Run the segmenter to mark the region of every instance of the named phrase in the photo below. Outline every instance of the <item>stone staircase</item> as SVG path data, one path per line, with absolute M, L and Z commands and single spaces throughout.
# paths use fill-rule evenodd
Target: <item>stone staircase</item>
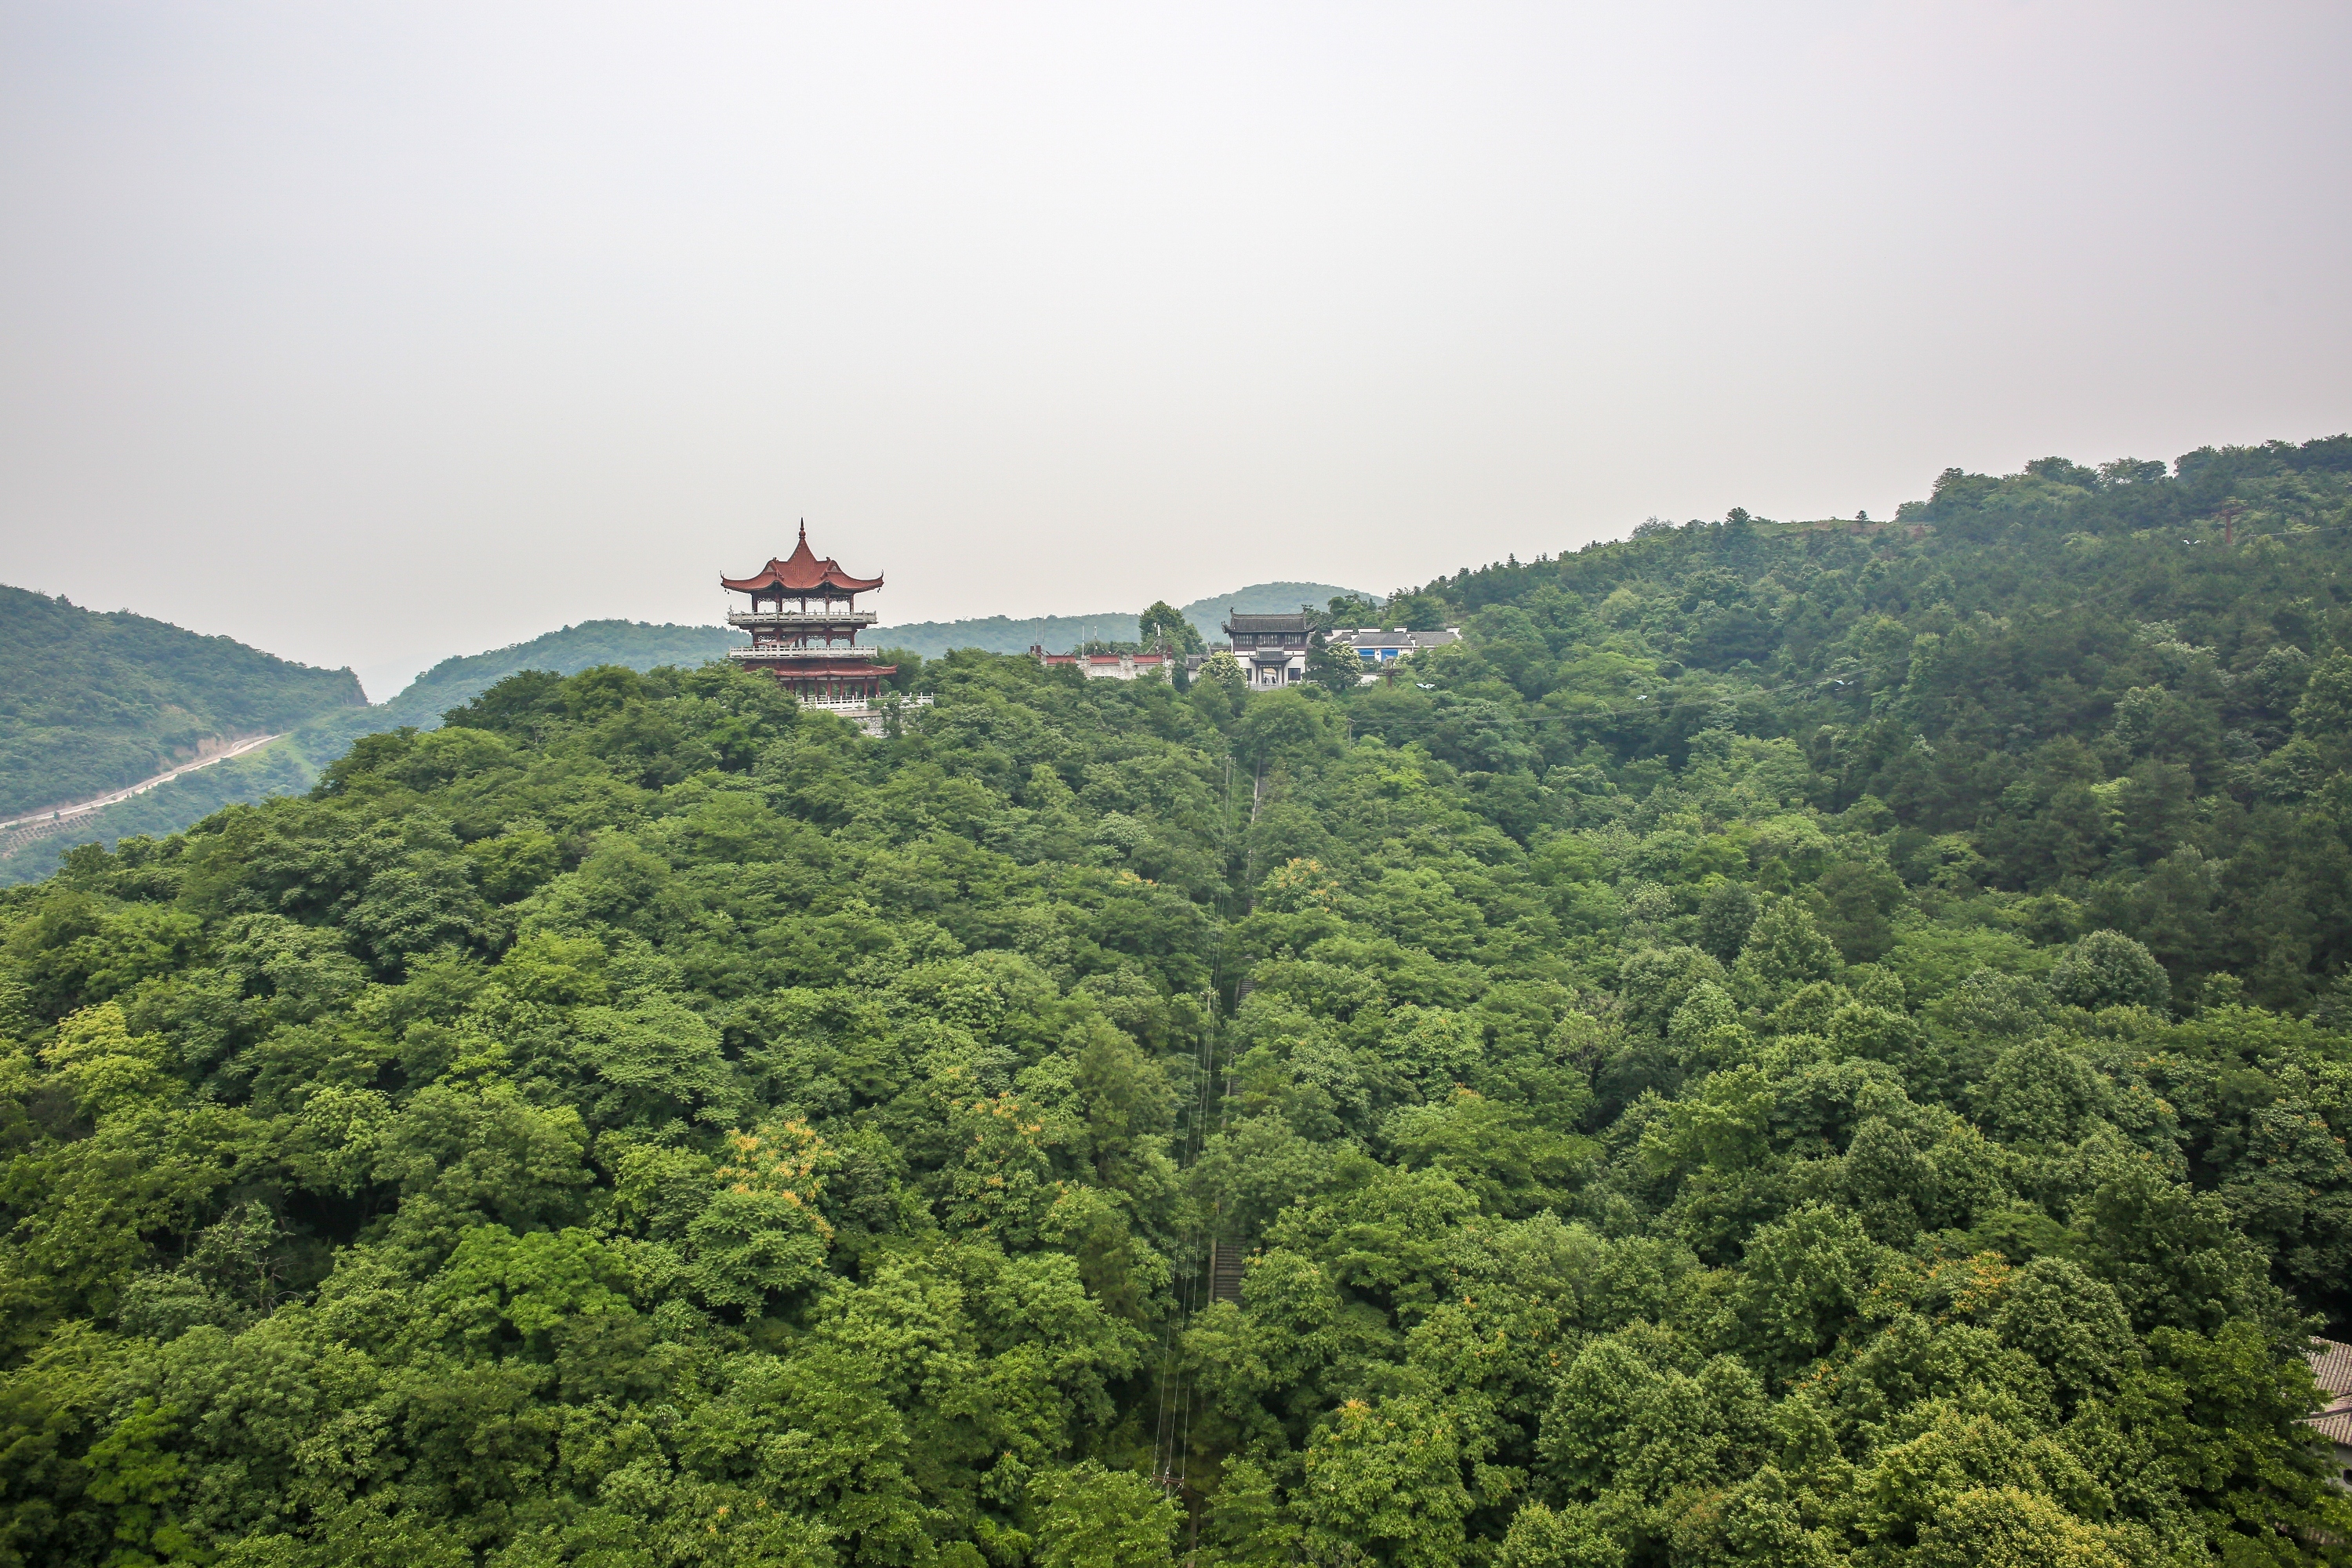
M 1239 1305 L 1242 1296 L 1242 1287 L 1246 1260 L 1240 1249 L 1228 1244 L 1212 1242 L 1209 1267 L 1209 1297 L 1211 1301 L 1230 1301 Z

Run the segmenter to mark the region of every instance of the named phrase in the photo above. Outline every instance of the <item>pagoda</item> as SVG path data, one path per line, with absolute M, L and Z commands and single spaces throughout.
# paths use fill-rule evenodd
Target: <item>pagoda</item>
M 805 705 L 844 709 L 868 709 L 879 693 L 882 679 L 898 667 L 875 664 L 875 649 L 856 646 L 857 632 L 875 624 L 877 613 L 856 608 L 856 595 L 881 588 L 883 578 L 863 579 L 848 574 L 831 558 L 816 558 L 807 542 L 803 521 L 795 550 L 787 559 L 771 559 L 761 570 L 742 580 L 720 578 L 723 588 L 751 595 L 749 612 L 729 612 L 729 624 L 751 635 L 752 646 L 730 650 L 730 658 L 767 672 Z

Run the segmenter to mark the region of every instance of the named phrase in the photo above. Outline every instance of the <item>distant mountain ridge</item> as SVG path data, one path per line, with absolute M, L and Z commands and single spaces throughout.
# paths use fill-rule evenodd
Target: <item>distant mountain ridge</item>
M 323 769 L 362 735 L 405 726 L 437 728 L 442 713 L 465 704 L 504 678 L 528 668 L 570 675 L 601 665 L 617 664 L 642 670 L 664 665 L 698 665 L 748 640 L 730 627 L 607 620 L 583 622 L 500 648 L 443 659 L 383 704 L 366 705 L 352 673 L 310 670 L 223 637 L 206 637 L 135 616 L 96 616 L 75 608 L 71 614 L 106 621 L 126 619 L 194 643 L 230 650 L 256 668 L 273 668 L 325 679 L 320 689 L 351 700 L 310 710 L 253 709 L 260 717 L 240 734 L 282 728 L 289 731 L 269 744 L 172 780 L 142 795 L 92 812 L 66 832 L 0 853 L 0 887 L 48 876 L 72 844 L 173 833 L 229 805 L 307 790 Z M 1037 644 L 1060 652 L 1086 640 L 1132 640 L 1137 635 L 1137 612 L 1012 620 L 1002 616 L 877 627 L 871 641 L 935 658 L 955 647 L 1018 654 Z M 1209 642 L 1223 640 L 1219 624 L 1228 612 L 1273 613 L 1323 603 L 1349 590 L 1328 584 L 1276 581 L 1196 600 L 1181 608 Z M 169 760 L 87 789 L 79 798 L 89 798 L 162 771 Z M 67 796 L 51 794 L 27 803 L 26 808 L 63 803 Z M 63 603 L 8 588 L 0 591 L 47 605 Z M 0 744 L 0 758 L 20 739 L 11 731 Z M 0 601 L 0 613 L 18 607 Z
M 351 669 L 329 670 L 286 660 L 223 636 L 207 636 L 129 611 L 98 612 L 25 589 L 0 585 L 0 819 L 104 795 L 194 758 L 206 742 L 290 730 L 321 714 L 366 708 L 359 680 Z
M 529 668 L 570 675 L 601 665 L 618 664 L 643 670 L 664 665 L 699 665 L 749 641 L 748 637 L 727 626 L 642 623 L 610 618 L 568 626 L 530 640 L 478 654 L 448 658 L 431 667 L 373 712 L 397 724 L 436 725 L 442 713 L 466 703 L 506 676 Z
M 1033 646 L 1061 653 L 1087 641 L 1133 641 L 1138 634 L 1139 605 L 1134 610 L 1071 616 L 1055 616 L 1022 619 L 996 616 L 877 626 L 871 636 L 877 645 L 904 648 L 926 658 L 937 658 L 954 648 L 972 648 L 999 653 L 1026 653 Z M 1208 643 L 1222 641 L 1221 622 L 1229 612 L 1265 614 L 1297 610 L 1303 602 L 1319 608 L 1333 597 L 1354 591 L 1329 584 L 1295 582 L 1273 582 L 1255 584 L 1193 601 L 1179 608 Z

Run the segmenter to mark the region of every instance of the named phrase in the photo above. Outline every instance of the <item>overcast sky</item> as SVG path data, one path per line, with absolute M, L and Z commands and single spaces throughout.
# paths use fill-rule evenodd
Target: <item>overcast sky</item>
M 1097 611 L 1292 576 L 1386 590 L 1461 566 L 1621 535 L 1646 517 L 1885 515 L 1949 464 L 2002 472 L 2052 452 L 2091 461 L 2352 427 L 2352 5 L 2259 4 L 1215 5 L 155 4 L 0 5 L 0 581 L 152 615 L 361 675 L 379 700 L 427 663 L 592 617 L 716 620 L 716 580 L 789 549 L 796 518 L 853 572 L 887 574 L 885 620 Z

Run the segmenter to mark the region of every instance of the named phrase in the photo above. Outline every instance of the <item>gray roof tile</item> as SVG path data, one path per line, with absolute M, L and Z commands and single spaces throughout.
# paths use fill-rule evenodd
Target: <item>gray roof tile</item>
M 2352 1394 L 2352 1345 L 2315 1336 L 2311 1342 L 2310 1352 L 2315 1378 L 2322 1388 L 2336 1395 Z

